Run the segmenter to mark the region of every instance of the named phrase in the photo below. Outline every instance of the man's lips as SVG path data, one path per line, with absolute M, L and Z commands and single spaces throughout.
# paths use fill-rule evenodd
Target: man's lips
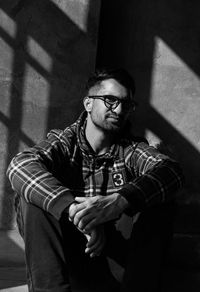
M 118 123 L 122 121 L 122 118 L 118 116 L 109 115 L 108 118 L 109 119 L 111 119 L 113 121 L 118 122 Z
M 111 118 L 119 120 L 122 119 L 122 116 L 112 115 L 108 115 L 108 118 Z
M 109 116 L 109 118 L 117 119 L 118 121 L 119 117 L 117 116 Z

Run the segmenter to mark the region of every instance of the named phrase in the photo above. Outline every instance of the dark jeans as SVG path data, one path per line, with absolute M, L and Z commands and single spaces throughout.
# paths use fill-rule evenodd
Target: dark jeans
M 22 198 L 20 201 L 21 219 L 18 223 L 20 232 L 24 239 L 27 271 L 27 275 L 29 291 L 33 292 L 64 292 L 73 291 L 73 287 L 78 286 L 91 292 L 102 291 L 106 292 L 117 291 L 118 287 L 110 271 L 106 256 L 112 258 L 122 265 L 125 269 L 124 277 L 121 286 L 120 291 L 143 292 L 153 292 L 160 291 L 161 274 L 163 262 L 173 234 L 173 221 L 175 208 L 173 203 L 151 207 L 142 213 L 136 223 L 133 224 L 132 232 L 129 240 L 126 240 L 112 223 L 105 224 L 105 228 L 107 241 L 103 254 L 99 257 L 91 258 L 84 253 L 86 241 L 85 236 L 79 232 L 73 224 L 64 215 L 58 222 L 53 216 L 39 208 L 31 204 L 27 204 Z

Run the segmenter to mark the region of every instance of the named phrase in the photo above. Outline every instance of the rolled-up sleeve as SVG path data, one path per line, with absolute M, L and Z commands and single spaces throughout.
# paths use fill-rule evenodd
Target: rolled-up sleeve
M 18 195 L 22 195 L 27 202 L 34 204 L 39 207 L 52 214 L 55 218 L 59 219 L 64 209 L 74 201 L 74 197 L 69 188 L 63 185 L 53 174 L 54 170 L 60 166 L 66 158 L 67 153 L 65 148 L 58 137 L 52 134 L 50 134 L 48 138 L 37 145 L 15 156 L 8 167 L 7 173 L 13 189 Z

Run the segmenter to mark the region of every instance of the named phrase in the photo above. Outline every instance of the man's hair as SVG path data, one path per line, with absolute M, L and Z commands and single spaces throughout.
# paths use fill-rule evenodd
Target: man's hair
M 133 97 L 135 93 L 135 83 L 133 78 L 125 69 L 119 68 L 117 69 L 99 69 L 95 71 L 93 75 L 89 78 L 86 84 L 86 88 L 87 94 L 89 90 L 96 85 L 98 85 L 103 81 L 109 79 L 114 79 L 120 83 L 120 84 L 126 88 L 128 92 L 130 97 L 132 96 Z

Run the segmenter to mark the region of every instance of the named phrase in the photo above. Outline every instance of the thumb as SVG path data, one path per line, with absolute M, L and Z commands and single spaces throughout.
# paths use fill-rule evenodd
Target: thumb
M 91 235 L 86 233 L 84 234 L 87 240 L 87 242 L 89 242 L 91 238 Z
M 85 202 L 87 199 L 86 197 L 75 197 L 75 201 L 79 203 Z

